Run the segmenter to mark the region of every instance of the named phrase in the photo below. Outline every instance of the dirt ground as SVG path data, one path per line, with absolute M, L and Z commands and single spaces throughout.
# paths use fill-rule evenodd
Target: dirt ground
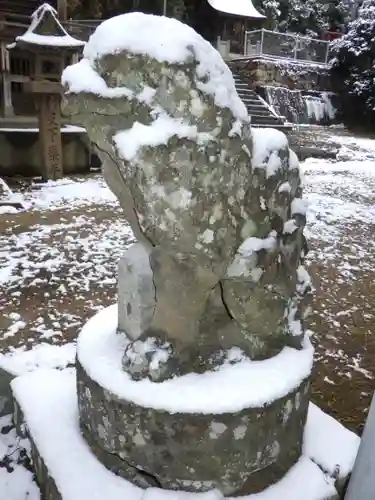
M 100 234 L 114 223 L 126 226 L 126 222 L 118 211 L 102 206 L 83 209 L 44 211 L 42 216 L 37 212 L 21 213 L 0 219 L 0 236 L 22 236 L 44 228 L 53 229 L 42 236 L 42 241 L 26 241 L 28 264 L 33 263 L 35 268 L 25 267 L 21 258 L 15 273 L 23 278 L 10 285 L 0 297 L 1 314 L 0 319 L 0 351 L 25 345 L 29 348 L 41 340 L 59 344 L 74 340 L 81 325 L 99 308 L 113 303 L 116 299 L 116 281 L 115 276 L 117 261 L 107 262 L 108 257 L 104 255 L 106 269 L 101 270 L 96 267 L 103 264 L 96 259 L 91 263 L 88 254 L 92 258 L 99 255 L 94 248 L 88 249 L 77 243 L 84 241 L 97 228 L 94 245 L 100 240 Z M 13 334 L 14 313 L 19 314 L 28 327 L 22 327 Z M 62 257 L 57 268 L 48 264 L 54 248 L 59 248 L 58 258 Z M 123 241 L 124 247 L 131 242 L 131 235 Z
M 337 273 L 334 262 L 311 263 L 309 269 L 317 290 L 313 305 L 313 313 L 309 320 L 309 325 L 314 332 L 312 339 L 315 349 L 315 364 L 313 380 L 313 401 L 355 432 L 361 433 L 374 390 L 374 372 L 375 340 L 373 334 L 375 330 L 374 310 L 375 296 L 375 274 L 364 277 L 360 276 L 354 281 L 337 284 Z M 327 316 L 332 320 L 327 322 Z
M 40 342 L 60 344 L 74 340 L 82 324 L 100 308 L 116 301 L 116 279 L 117 261 L 126 246 L 132 241 L 132 237 L 116 201 L 105 196 L 98 201 L 94 198 L 83 204 L 81 199 L 73 203 L 62 201 L 21 213 L 0 215 L 0 353 L 24 346 L 28 349 Z M 313 400 L 351 429 L 360 432 L 366 416 L 374 387 L 375 331 L 375 272 L 372 265 L 374 254 L 374 226 L 370 220 L 366 225 L 349 220 L 339 226 L 341 232 L 334 245 L 330 239 L 319 237 L 319 216 L 313 223 L 313 236 L 310 240 L 311 250 L 308 267 L 317 290 L 309 323 L 316 352 L 316 359 L 313 380 Z M 99 175 L 78 180 L 84 190 L 89 180 L 105 189 Z M 321 174 L 314 174 L 307 192 L 315 196 L 314 179 Z M 340 199 L 346 199 L 345 183 L 341 184 Z

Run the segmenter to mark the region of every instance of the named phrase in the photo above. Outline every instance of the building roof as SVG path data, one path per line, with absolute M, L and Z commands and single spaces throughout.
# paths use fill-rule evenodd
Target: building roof
M 266 17 L 257 11 L 252 2 L 252 0 L 207 0 L 210 5 L 216 10 L 227 14 L 250 18 L 253 19 L 266 19 Z
M 44 3 L 32 14 L 29 28 L 23 35 L 16 37 L 16 44 L 20 42 L 23 44 L 38 46 L 62 48 L 78 48 L 83 46 L 85 42 L 77 39 L 69 35 L 58 19 L 56 10 L 47 3 Z

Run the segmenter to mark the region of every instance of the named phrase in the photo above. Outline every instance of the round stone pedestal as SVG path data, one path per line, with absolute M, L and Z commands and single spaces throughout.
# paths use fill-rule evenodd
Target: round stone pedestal
M 216 488 L 226 495 L 242 495 L 260 491 L 281 478 L 300 457 L 304 426 L 306 421 L 309 398 L 309 376 L 312 364 L 312 349 L 309 343 L 300 352 L 287 347 L 275 358 L 259 362 L 244 361 L 234 365 L 227 365 L 214 372 L 208 372 L 202 375 L 192 374 L 159 383 L 143 380 L 135 383 L 122 369 L 121 358 L 127 343 L 125 336 L 116 333 L 117 313 L 115 306 L 102 311 L 88 322 L 78 339 L 77 360 L 77 381 L 79 412 L 81 429 L 92 450 L 103 464 L 116 473 L 142 487 L 155 486 L 167 489 L 199 492 Z

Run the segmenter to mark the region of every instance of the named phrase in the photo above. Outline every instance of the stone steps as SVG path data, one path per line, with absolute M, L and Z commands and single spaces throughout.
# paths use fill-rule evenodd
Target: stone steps
M 277 125 L 282 125 L 278 119 L 277 117 L 271 115 L 263 114 L 251 113 L 251 123 L 254 125 L 265 125 L 263 126 L 270 125 L 268 126 Z
M 269 117 L 269 115 L 268 110 L 267 110 L 262 107 L 258 107 L 254 105 L 255 106 L 252 106 L 253 111 L 251 115 L 252 118 L 256 117 L 254 116 L 259 116 L 263 117 L 264 116 Z M 277 118 L 275 117 L 270 117 L 270 119 L 275 118 L 277 121 Z M 246 102 L 245 103 L 246 105 Z
M 244 103 L 251 117 L 251 123 L 253 127 L 265 127 L 276 128 L 284 130 L 289 130 L 291 127 L 287 125 L 285 118 L 275 114 L 267 104 L 254 90 L 250 88 L 247 82 L 242 79 L 239 75 L 235 74 L 233 75 L 237 92 L 239 96 Z

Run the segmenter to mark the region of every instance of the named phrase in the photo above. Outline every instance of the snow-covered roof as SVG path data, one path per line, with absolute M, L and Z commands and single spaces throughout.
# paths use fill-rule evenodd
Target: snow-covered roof
M 228 14 L 255 19 L 266 19 L 266 17 L 257 11 L 252 2 L 252 0 L 208 0 L 208 3 L 216 10 Z
M 47 3 L 43 3 L 31 16 L 31 23 L 28 29 L 23 35 L 16 37 L 16 42 L 20 42 L 32 45 L 53 47 L 74 48 L 78 48 L 84 46 L 85 42 L 77 39 L 69 35 L 58 19 L 56 10 Z

